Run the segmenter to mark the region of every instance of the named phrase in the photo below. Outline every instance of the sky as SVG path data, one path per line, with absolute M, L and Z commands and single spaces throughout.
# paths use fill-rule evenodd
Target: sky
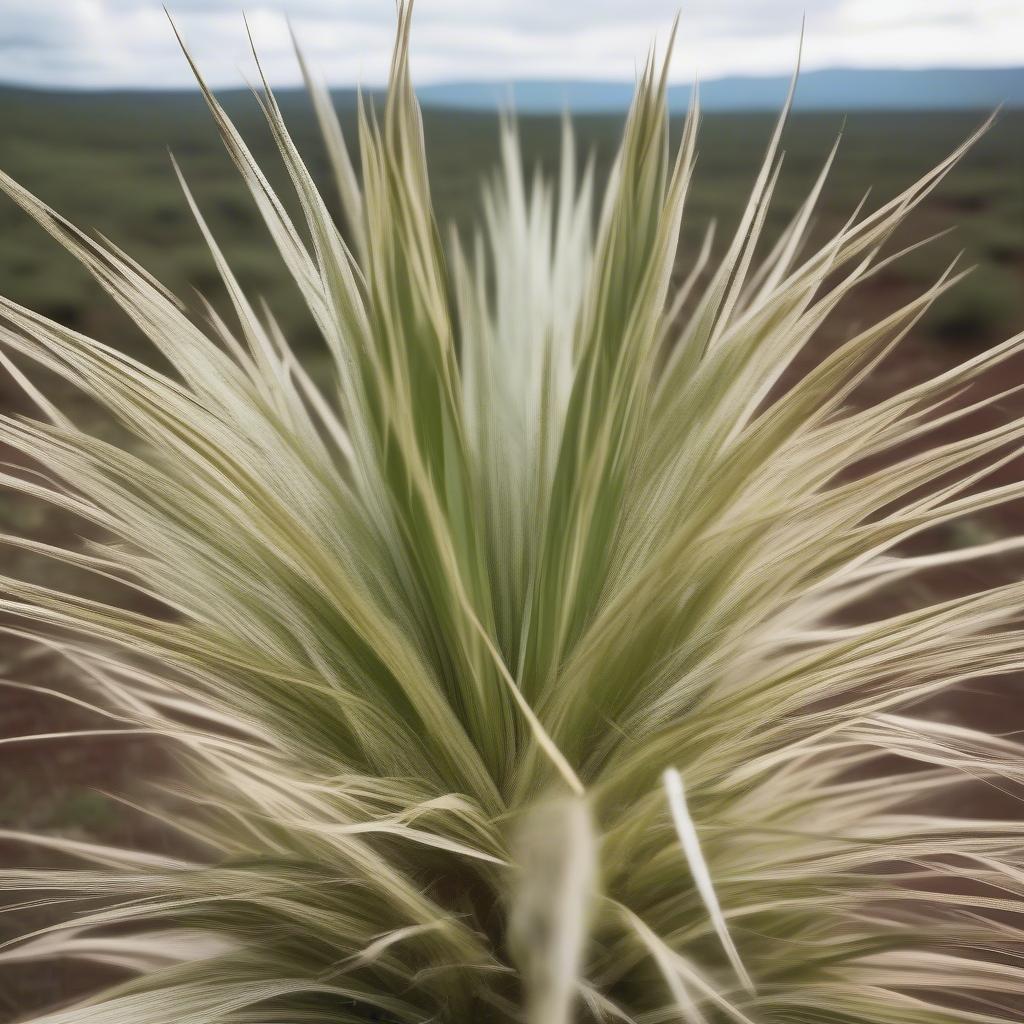
M 803 67 L 935 67 L 1024 65 L 1024 0 L 417 0 L 414 18 L 413 72 L 420 83 L 472 79 L 554 78 L 631 79 L 653 39 L 664 40 L 675 13 L 681 10 L 680 34 L 672 67 L 673 80 L 709 79 L 731 74 L 789 73 L 794 65 L 802 15 L 807 14 Z M 168 0 L 168 5 L 209 80 L 216 86 L 243 85 L 254 73 L 241 11 L 247 14 L 262 61 L 272 83 L 284 87 L 299 81 L 285 20 L 289 18 L 312 65 L 331 85 L 378 85 L 385 76 L 395 20 L 394 0 Z M 0 81 L 57 87 L 180 87 L 192 82 L 159 0 L 0 0 Z

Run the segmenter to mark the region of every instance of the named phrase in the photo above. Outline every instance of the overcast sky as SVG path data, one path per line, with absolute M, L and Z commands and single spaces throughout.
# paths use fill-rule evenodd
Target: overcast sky
M 734 73 L 788 72 L 792 68 L 802 13 L 808 17 L 803 66 L 907 67 L 1024 65 L 1024 0 L 417 0 L 413 43 L 414 71 L 420 83 L 458 79 L 532 77 L 631 79 L 652 38 L 663 38 L 675 12 L 682 8 L 681 31 L 672 76 L 682 81 Z M 159 0 L 0 0 L 0 80 L 40 85 L 100 87 L 190 85 L 190 80 Z M 252 70 L 240 11 L 246 10 L 263 60 L 274 84 L 285 86 L 297 80 L 284 18 L 289 16 L 311 61 L 332 84 L 378 84 L 385 74 L 394 21 L 394 0 L 168 0 L 168 5 L 212 83 L 238 86 Z

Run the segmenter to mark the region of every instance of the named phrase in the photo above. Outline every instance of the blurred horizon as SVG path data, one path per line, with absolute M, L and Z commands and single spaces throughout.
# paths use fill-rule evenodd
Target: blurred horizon
M 826 68 L 800 72 L 795 93 L 794 110 L 812 111 L 986 109 L 1024 107 L 1024 66 L 1000 68 L 944 68 L 900 69 Z M 509 109 L 525 114 L 571 112 L 575 114 L 625 113 L 633 96 L 634 80 L 607 78 L 521 78 L 509 79 L 454 79 L 417 86 L 417 93 L 423 106 L 482 111 Z M 701 105 L 705 111 L 757 111 L 779 109 L 783 104 L 791 82 L 791 75 L 728 75 L 699 81 Z M 10 94 L 21 92 L 66 95 L 184 96 L 200 94 L 196 84 L 167 87 L 69 87 L 26 84 L 4 80 L 0 72 L 0 89 Z M 684 113 L 690 103 L 691 84 L 672 84 L 669 88 L 669 109 L 674 113 Z M 331 92 L 339 105 L 353 105 L 359 92 L 353 86 L 332 86 Z M 217 88 L 218 93 L 249 92 L 248 84 Z M 304 90 L 303 86 L 289 85 L 280 88 L 271 83 L 278 94 Z M 371 96 L 380 90 L 373 86 L 365 91 Z

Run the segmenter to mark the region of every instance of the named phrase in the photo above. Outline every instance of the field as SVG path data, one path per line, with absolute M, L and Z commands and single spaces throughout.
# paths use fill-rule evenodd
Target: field
M 215 272 L 177 185 L 166 150 L 173 151 L 242 281 L 277 312 L 288 334 L 314 365 L 322 358 L 314 330 L 302 311 L 197 98 L 190 95 L 53 95 L 0 92 L 1 167 L 77 224 L 111 237 L 198 312 L 197 290 L 225 308 Z M 937 371 L 1024 327 L 1024 112 L 1008 112 L 911 222 L 895 246 L 953 226 L 958 229 L 877 276 L 824 330 L 817 355 L 860 323 L 882 316 L 925 288 L 960 250 L 977 271 L 931 313 L 899 354 L 880 368 L 860 398 L 876 397 L 915 377 Z M 0 828 L 26 828 L 158 847 L 175 842 L 161 824 L 106 797 L 106 790 L 143 792 L 135 781 L 160 766 L 162 755 L 143 739 L 10 746 L 0 753 Z M 822 236 L 847 219 L 870 186 L 869 208 L 891 197 L 957 145 L 984 114 L 851 113 L 815 231 Z M 143 341 L 86 275 L 12 205 L 0 205 L 0 293 L 83 331 L 147 358 Z M 771 130 L 770 117 L 720 114 L 704 121 L 696 183 L 689 203 L 680 270 L 692 259 L 709 221 L 718 220 L 718 249 L 730 231 Z M 439 218 L 466 232 L 478 207 L 479 179 L 495 164 L 496 122 L 491 116 L 427 111 L 426 131 Z M 781 228 L 812 181 L 843 123 L 834 114 L 795 116 L 786 133 L 787 155 L 768 235 Z M 17 1018 L 34 1006 L 67 997 L 89 981 L 66 967 L 27 970 L 0 967 L 0 1019 Z M 0 736 L 94 726 L 90 716 L 71 706 L 8 690 L 0 698 Z M 55 513 L 0 492 L 0 531 L 64 541 L 79 528 Z M 64 689 L 71 684 L 53 658 L 27 653 L 5 637 L 0 640 L 0 675 Z M 226 105 L 283 193 L 286 189 L 258 110 L 248 95 L 231 94 Z M 288 93 L 281 101 L 300 147 L 326 184 L 326 164 L 305 99 Z M 586 117 L 576 123 L 581 153 L 592 152 L 603 174 L 622 125 L 618 117 Z M 550 166 L 558 151 L 558 119 L 534 117 L 520 123 L 527 163 Z M 1018 512 L 955 523 L 938 542 L 947 545 L 972 543 L 1020 528 Z M 1017 728 L 1024 724 L 1014 693 L 1003 683 L 1000 695 L 988 698 L 983 714 Z M 3 572 L 53 582 L 57 569 L 3 552 Z M 70 414 L 106 434 L 112 429 L 73 394 L 57 396 Z M 0 376 L 0 406 L 5 411 L 28 411 L 10 380 Z M 976 689 L 946 713 L 966 719 L 978 714 Z M 935 581 L 939 592 L 971 584 L 963 577 Z M 991 415 L 997 418 L 1024 411 L 1015 398 Z M 354 126 L 350 104 L 343 113 L 346 127 Z
M 114 239 L 184 299 L 196 289 L 216 299 L 220 287 L 171 169 L 168 150 L 178 159 L 212 227 L 244 282 L 268 299 L 298 344 L 316 345 L 311 326 L 301 314 L 241 185 L 236 179 L 199 99 L 189 94 L 56 95 L 1 91 L 2 168 L 76 223 Z M 898 293 L 927 283 L 945 260 L 963 247 L 968 262 L 979 264 L 980 272 L 930 320 L 927 331 L 938 340 L 983 345 L 1021 321 L 1021 275 L 1024 270 L 1024 113 L 1008 111 L 911 225 L 920 236 L 953 226 L 956 233 L 886 276 L 877 286 Z M 893 195 L 956 145 L 981 120 L 982 112 L 850 114 L 824 203 L 822 230 L 847 217 L 870 187 L 869 204 Z M 0 210 L 0 292 L 81 329 L 129 343 L 122 324 L 94 286 L 23 216 L 9 205 Z M 754 175 L 772 123 L 767 116 L 728 114 L 704 119 L 697 178 L 688 211 L 684 252 L 693 252 L 709 220 L 717 217 L 723 238 Z M 496 124 L 489 115 L 426 111 L 426 131 L 439 219 L 466 228 L 478 210 L 479 180 L 494 165 Z M 773 213 L 776 226 L 790 214 L 817 172 L 844 120 L 831 113 L 794 116 L 787 132 L 785 162 Z M 283 195 L 287 191 L 258 109 L 250 95 L 236 92 L 225 103 Z M 325 159 L 304 96 L 290 93 L 281 102 L 302 152 L 326 183 Z M 590 116 L 576 121 L 581 154 L 594 153 L 599 170 L 604 169 L 619 135 L 620 118 Z M 558 119 L 530 116 L 521 120 L 526 163 L 550 166 L 558 150 Z M 354 118 L 347 103 L 343 120 L 354 138 Z

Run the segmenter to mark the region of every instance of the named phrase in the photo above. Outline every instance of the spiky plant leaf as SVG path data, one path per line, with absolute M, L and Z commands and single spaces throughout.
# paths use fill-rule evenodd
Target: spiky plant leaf
M 1024 869 L 1020 823 L 946 816 L 928 809 L 950 787 L 984 782 L 1016 794 L 1024 781 L 1024 750 L 1013 741 L 910 714 L 915 702 L 977 677 L 1007 677 L 1021 668 L 1024 585 L 1017 582 L 870 619 L 864 601 L 933 568 L 1021 549 L 1019 537 L 945 554 L 906 556 L 898 546 L 932 527 L 1022 496 L 1024 484 L 984 482 L 1021 449 L 1024 420 L 946 441 L 933 434 L 979 406 L 954 402 L 964 388 L 1024 348 L 1022 335 L 867 408 L 849 403 L 855 389 L 957 277 L 952 268 L 922 297 L 856 334 L 799 377 L 786 371 L 837 305 L 890 259 L 880 253 L 900 221 L 934 189 L 973 140 L 896 198 L 801 256 L 826 169 L 766 260 L 753 261 L 778 171 L 782 117 L 735 239 L 699 294 L 711 237 L 680 291 L 670 283 L 699 122 L 695 105 L 673 152 L 666 110 L 666 66 L 647 61 L 595 225 L 592 169 L 578 177 L 568 125 L 559 180 L 525 183 L 514 126 L 501 127 L 501 171 L 486 187 L 478 236 L 444 247 L 432 211 L 421 123 L 408 71 L 409 5 L 403 6 L 385 109 L 360 108 L 358 177 L 325 92 L 312 85 L 343 206 L 345 235 L 333 223 L 268 90 L 261 100 L 304 220 L 295 224 L 211 92 L 199 81 L 223 139 L 331 353 L 333 378 L 321 391 L 292 353 L 274 320 L 243 292 L 186 189 L 234 310 L 234 326 L 212 312 L 205 328 L 118 248 L 82 233 L 6 176 L 1 188 L 85 265 L 170 364 L 165 373 L 8 301 L 0 303 L 2 359 L 42 417 L 0 420 L 0 438 L 42 470 L 4 469 L 3 484 L 82 518 L 97 538 L 86 551 L 4 536 L 8 543 L 117 582 L 167 609 L 157 615 L 4 577 L 5 631 L 65 657 L 93 696 L 7 681 L 93 710 L 97 734 L 158 736 L 177 752 L 176 787 L 190 809 L 170 818 L 196 852 L 178 858 L 8 830 L 0 836 L 74 857 L 77 868 L 4 870 L 2 888 L 66 909 L 66 918 L 0 949 L 0 966 L 65 956 L 121 967 L 129 979 L 90 1002 L 37 1019 L 52 1024 L 394 1021 L 736 1021 L 757 1024 L 928 1024 L 1019 1020 Z M 109 409 L 129 440 L 121 447 L 84 433 L 24 372 L 33 361 Z M 53 733 L 0 742 L 71 742 Z

